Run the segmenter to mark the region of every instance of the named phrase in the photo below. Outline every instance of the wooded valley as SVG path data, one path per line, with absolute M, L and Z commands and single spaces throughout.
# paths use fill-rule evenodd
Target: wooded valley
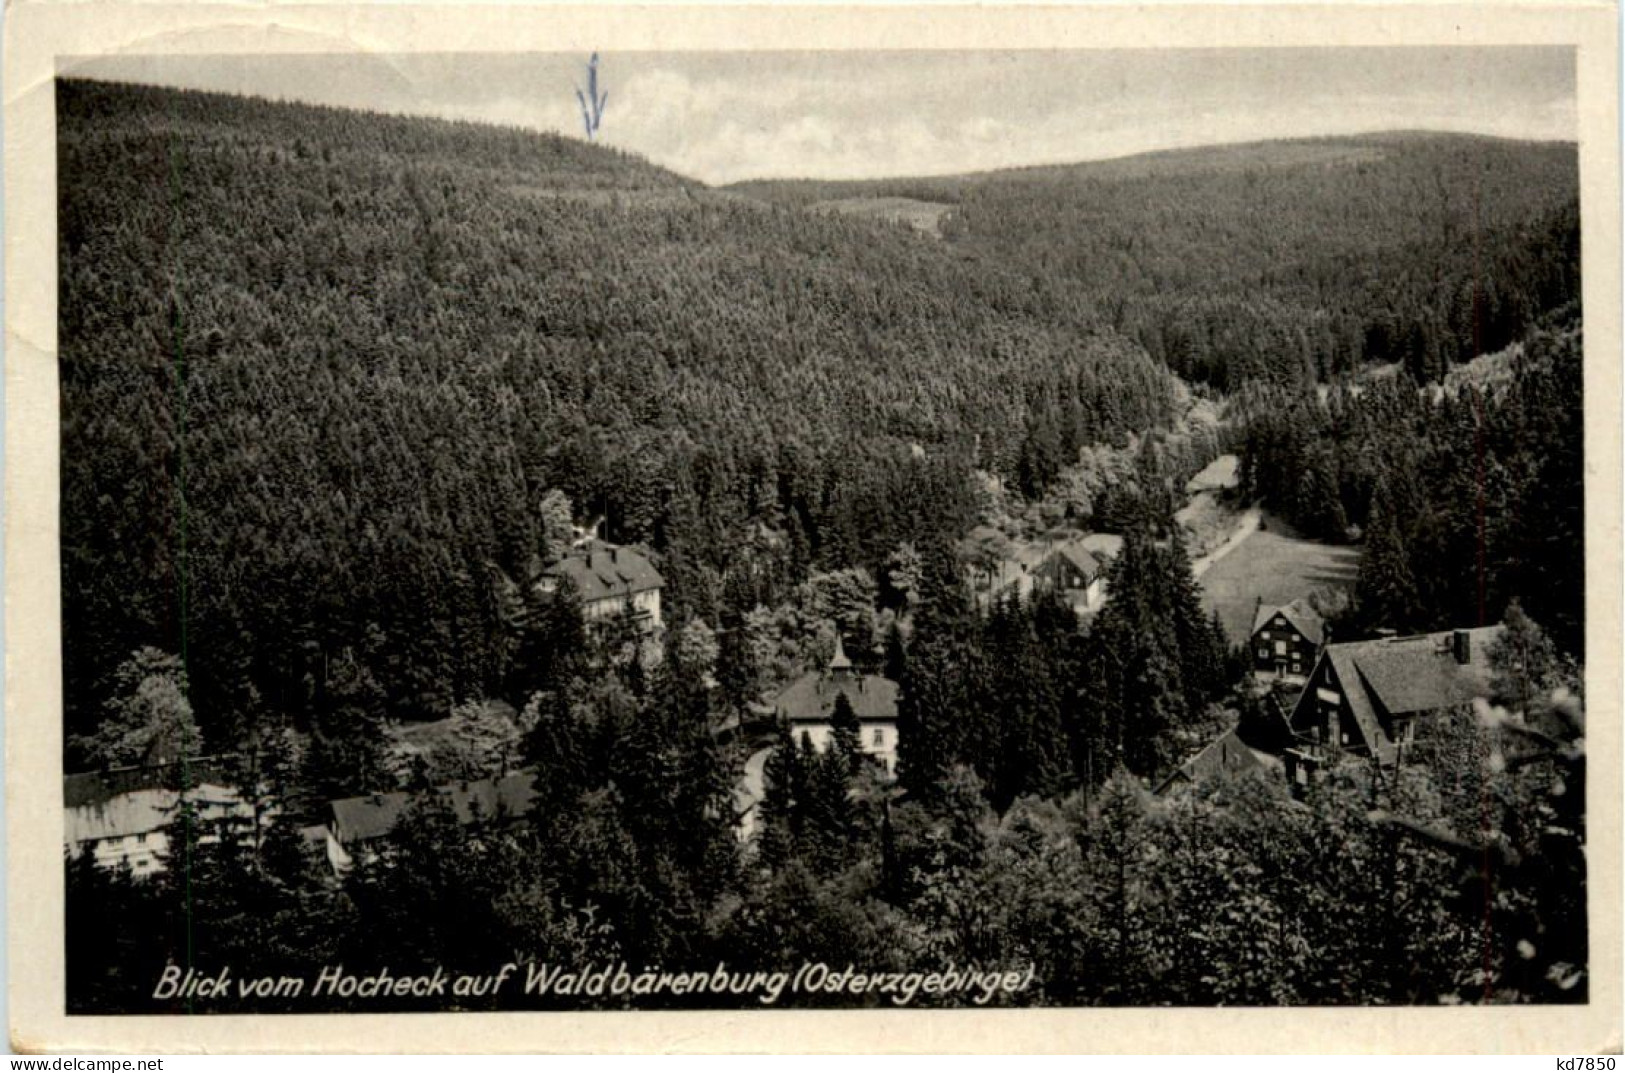
M 869 957 L 877 970 L 941 964 L 1037 965 L 1032 1004 L 1361 1004 L 1586 1000 L 1583 700 L 1585 645 L 1583 361 L 1575 146 L 1406 133 L 1212 148 L 1065 167 L 856 184 L 773 181 L 713 189 L 627 154 L 557 135 L 112 83 L 58 82 L 64 768 L 71 773 L 158 762 L 225 756 L 255 829 L 199 843 L 192 805 L 172 817 L 168 868 L 146 879 L 68 859 L 68 1004 L 73 1012 L 182 1012 L 150 994 L 166 963 L 255 963 L 263 973 L 435 963 L 483 972 L 514 958 L 740 968 Z M 1328 618 L 1340 639 L 1508 622 L 1480 719 L 1466 706 L 1436 720 L 1399 774 L 1355 763 L 1295 796 L 1280 779 L 1226 777 L 1169 797 L 1152 792 L 1221 733 L 1276 734 L 1281 719 L 1203 602 L 1175 513 L 1190 476 L 1229 450 L 1241 455 L 1237 505 L 1259 504 L 1312 538 L 1361 548 L 1360 581 Z M 977 597 L 964 539 L 980 525 L 1047 540 L 1049 527 L 1121 537 L 1099 609 L 1085 614 L 1052 594 Z M 771 723 L 769 698 L 839 653 L 898 688 L 896 770 L 865 757 L 851 718 L 822 752 Z M 583 530 L 647 557 L 663 580 L 663 653 L 647 659 L 630 620 L 585 621 L 578 590 L 539 583 Z M 304 837 L 336 798 L 415 793 L 384 853 L 337 878 Z M 537 798 L 523 819 L 468 827 L 433 786 L 533 772 Z M 389 756 L 390 736 L 441 718 L 502 739 L 411 766 Z M 945 203 L 938 232 L 826 205 L 871 196 Z M 767 749 L 764 790 L 745 838 L 737 793 L 750 755 Z

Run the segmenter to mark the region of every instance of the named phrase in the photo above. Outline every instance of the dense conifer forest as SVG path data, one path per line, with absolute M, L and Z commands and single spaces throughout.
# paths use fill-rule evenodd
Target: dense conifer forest
M 426 713 L 499 687 L 507 671 L 491 571 L 518 577 L 541 546 L 541 499 L 562 489 L 582 516 L 603 516 L 609 540 L 654 545 L 672 587 L 668 599 L 716 619 L 723 587 L 759 590 L 743 609 L 779 598 L 813 566 L 878 568 L 897 544 L 970 527 L 969 466 L 1011 471 L 1026 427 L 1042 418 L 1070 450 L 1172 420 L 1173 378 L 1138 348 L 1017 275 L 971 267 L 908 232 L 777 209 L 707 190 L 641 162 L 559 138 L 168 91 L 67 83 L 60 90 L 64 585 L 69 731 L 94 725 L 97 687 L 141 644 L 178 652 L 184 640 L 199 712 L 241 711 L 256 698 L 286 711 L 317 705 L 323 667 L 348 648 L 397 702 Z M 237 734 L 206 714 L 201 730 L 212 743 Z
M 183 1012 L 151 987 L 169 963 L 313 977 L 324 965 L 491 973 L 507 961 L 773 970 L 810 961 L 902 972 L 951 964 L 1035 968 L 1020 1004 L 1355 1004 L 1584 1001 L 1587 992 L 1584 864 L 1582 371 L 1573 147 L 1413 134 L 1250 146 L 953 179 L 708 188 L 634 157 L 560 136 L 145 87 L 66 81 L 58 84 L 62 559 L 66 769 L 72 771 L 215 754 L 254 806 L 254 837 L 197 838 L 209 821 L 187 803 L 172 817 L 165 870 L 143 879 L 68 859 L 69 1011 Z M 1362 544 L 1365 563 L 1339 635 L 1507 621 L 1485 719 L 1464 708 L 1435 720 L 1398 776 L 1350 764 L 1295 799 L 1278 778 L 1225 777 L 1170 797 L 1151 792 L 1217 734 L 1271 723 L 1201 594 L 1174 511 L 1190 474 L 1231 448 L 1241 455 L 1241 491 L 1322 540 Z M 1086 619 L 1057 597 L 976 599 L 963 538 L 1020 507 L 1122 536 L 1103 606 Z M 865 758 L 847 711 L 822 753 L 763 717 L 763 697 L 830 659 L 837 639 L 861 670 L 899 683 L 897 771 Z M 666 580 L 663 659 L 647 659 L 627 620 L 585 624 L 578 593 L 534 584 L 581 524 L 648 555 Z M 381 850 L 339 878 L 304 837 L 330 799 L 398 790 L 419 795 Z M 538 802 L 521 818 L 465 826 L 430 787 L 514 771 L 534 772 Z M 817 207 L 869 193 L 950 202 L 941 235 Z M 222 1001 L 207 1010 L 547 1007 L 548 999 L 510 996 L 453 1002 Z M 400 762 L 400 731 L 443 718 L 457 729 L 445 750 Z M 766 752 L 762 795 L 742 840 L 738 788 L 748 757 Z
M 860 196 L 899 196 L 951 205 L 941 226 L 944 241 L 964 255 L 1025 273 L 1035 289 L 1058 291 L 1138 342 L 1180 376 L 1232 389 L 1253 378 L 1306 383 L 1346 374 L 1370 362 L 1401 362 L 1419 382 L 1441 378 L 1450 365 L 1516 342 L 1531 325 L 1578 294 L 1578 177 L 1572 143 L 1526 143 L 1472 136 L 1404 133 L 1182 150 L 1072 166 L 1040 167 L 953 177 L 844 183 L 768 182 L 738 184 L 736 190 L 775 202 L 808 206 Z

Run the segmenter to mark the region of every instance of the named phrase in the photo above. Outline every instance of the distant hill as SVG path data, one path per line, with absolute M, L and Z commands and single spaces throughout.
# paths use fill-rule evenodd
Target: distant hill
M 979 260 L 1028 273 L 1035 288 L 1065 294 L 1132 336 L 1181 375 L 1230 387 L 1248 378 L 1329 378 L 1371 362 L 1401 361 L 1420 380 L 1440 379 L 1449 365 L 1515 342 L 1532 322 L 1578 299 L 1577 160 L 1573 143 L 1533 143 L 1466 135 L 1405 133 L 1228 145 L 1148 154 L 1121 159 L 944 177 L 858 182 L 745 182 L 730 189 L 768 201 L 796 205 L 875 198 L 907 198 L 950 205 L 939 227 L 947 242 Z
M 491 593 L 493 568 L 519 577 L 542 546 L 539 500 L 552 487 L 569 493 L 582 517 L 605 516 L 610 540 L 651 544 L 668 581 L 671 615 L 777 598 L 814 566 L 878 565 L 899 542 L 968 525 L 972 466 L 1011 473 L 1035 428 L 1059 454 L 1169 421 L 1176 383 L 1164 368 L 1058 291 L 1033 288 L 1026 273 L 968 261 L 913 228 L 771 206 L 703 186 L 625 154 L 558 136 L 156 88 L 67 81 L 58 84 L 64 632 L 70 727 L 94 723 L 101 681 L 139 645 L 185 652 L 200 724 L 223 739 L 260 704 L 297 712 L 327 703 L 329 669 L 346 650 L 398 709 L 428 714 L 500 685 L 511 655 Z

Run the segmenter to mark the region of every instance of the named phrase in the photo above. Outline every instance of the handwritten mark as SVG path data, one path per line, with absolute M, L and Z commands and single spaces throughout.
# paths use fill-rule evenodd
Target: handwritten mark
M 598 69 L 599 55 L 594 51 L 587 66 L 587 87 L 584 92 L 578 85 L 576 89 L 576 96 L 581 109 L 587 138 L 593 140 L 601 124 L 608 96 L 607 90 L 600 94 L 598 87 Z

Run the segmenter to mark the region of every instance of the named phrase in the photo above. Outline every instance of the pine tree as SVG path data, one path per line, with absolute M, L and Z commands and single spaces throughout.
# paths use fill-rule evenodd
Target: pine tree
M 854 811 L 850 796 L 850 774 L 845 758 L 833 749 L 820 753 L 812 749 L 810 740 L 804 738 L 801 760 L 807 775 L 807 794 L 804 832 L 806 857 L 818 873 L 831 874 L 843 868 L 850 861 L 854 837 Z
M 864 757 L 861 734 L 861 725 L 845 692 L 838 692 L 834 703 L 831 721 L 832 738 L 829 752 L 845 765 L 848 776 L 855 776 L 863 764 Z
M 1146 839 L 1144 805 L 1141 791 L 1127 772 L 1119 770 L 1107 781 L 1087 828 L 1088 857 L 1093 874 L 1099 877 L 1093 893 L 1103 939 L 1100 964 L 1102 994 L 1119 1001 L 1132 1001 L 1136 989 L 1144 984 L 1138 971 L 1140 939 L 1135 910 L 1140 857 Z
M 383 722 L 385 694 L 368 668 L 348 649 L 333 664 L 325 692 L 313 721 L 310 747 L 306 755 L 304 779 L 314 792 L 331 799 L 392 788 L 384 757 Z
M 1065 737 L 1060 718 L 1060 701 L 1054 669 L 1047 665 L 1028 608 L 1013 599 L 997 603 L 987 622 L 987 644 L 993 675 L 990 697 L 996 718 L 989 747 L 978 758 L 978 768 L 986 774 L 992 807 L 1003 813 L 1020 795 L 1053 796 L 1069 781 Z
M 965 670 L 963 649 L 947 638 L 927 634 L 923 626 L 916 634 L 900 686 L 898 728 L 898 778 L 911 797 L 928 802 L 935 799 L 963 749 L 963 719 L 968 713 L 962 678 Z
M 1211 620 L 1202 609 L 1200 591 L 1195 581 L 1182 539 L 1176 534 L 1159 556 L 1165 575 L 1164 584 L 1168 597 L 1168 621 L 1174 633 L 1187 718 L 1197 713 L 1223 686 L 1226 646 L 1215 638 L 1211 628 Z
M 1416 582 L 1411 572 L 1410 557 L 1396 518 L 1387 483 L 1380 481 L 1372 504 L 1356 591 L 1359 614 L 1369 630 L 1387 627 L 1406 633 L 1414 626 L 1418 617 Z
M 517 704 L 537 692 L 564 688 L 571 678 L 585 670 L 590 643 L 575 582 L 567 576 L 560 576 L 550 592 L 535 586 L 529 589 L 525 599 L 526 612 L 521 630 L 509 687 Z
M 897 620 L 893 620 L 886 632 L 884 651 L 883 676 L 895 682 L 900 682 L 904 678 L 907 656 L 906 645 L 900 625 Z
M 764 794 L 757 808 L 758 824 L 756 839 L 759 860 L 771 870 L 776 870 L 798 854 L 804 804 L 806 795 L 806 779 L 798 749 L 787 721 L 780 720 L 774 744 L 764 764 Z

